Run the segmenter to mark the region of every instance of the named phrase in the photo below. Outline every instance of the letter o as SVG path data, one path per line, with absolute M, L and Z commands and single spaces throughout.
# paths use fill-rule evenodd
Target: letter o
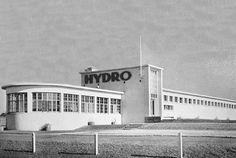
M 120 74 L 120 78 L 125 81 L 126 81 L 130 79 L 132 75 L 131 72 L 127 71 L 125 71 Z M 125 74 L 127 74 L 127 77 L 125 77 Z

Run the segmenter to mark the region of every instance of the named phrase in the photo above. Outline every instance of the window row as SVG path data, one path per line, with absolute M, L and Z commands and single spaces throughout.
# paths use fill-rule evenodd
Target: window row
M 60 93 L 43 92 L 35 92 L 37 93 L 32 93 L 33 99 L 32 111 L 41 111 L 45 112 L 43 111 L 50 112 L 50 111 L 59 112 L 60 110 L 60 100 L 61 96 Z
M 112 99 L 111 97 L 110 111 L 110 113 L 121 113 L 121 100 L 119 99 Z
M 90 113 L 94 113 L 95 111 L 95 104 L 94 97 L 92 96 L 86 96 L 82 95 L 81 104 L 81 112 Z M 96 112 L 99 113 L 108 113 L 108 105 L 109 107 L 108 100 L 110 99 L 102 97 L 97 97 L 97 101 L 96 105 L 97 107 Z M 110 101 L 110 113 L 121 113 L 121 101 L 122 100 L 118 99 L 111 98 Z
M 99 113 L 108 113 L 108 106 L 110 106 L 110 113 L 121 113 L 121 100 L 112 98 L 110 100 L 110 104 L 108 104 L 109 100 L 108 98 L 102 97 L 97 97 L 97 102 L 96 104 L 94 98 L 96 97 L 92 96 L 81 95 L 81 112 L 84 113 L 95 113 L 95 109 L 98 114 Z M 59 93 L 43 92 L 35 92 L 33 93 L 32 94 L 32 111 L 53 112 L 58 112 L 62 109 L 60 109 L 61 105 L 61 94 Z M 10 112 L 27 112 L 27 93 L 12 93 L 7 95 L 7 111 Z M 80 111 L 79 106 L 80 100 L 79 95 L 71 94 L 64 94 L 63 99 L 64 99 L 63 106 L 63 111 L 66 112 L 78 112 Z M 97 109 L 96 110 L 95 108 L 95 103 L 97 107 Z
M 79 95 L 69 94 L 64 94 L 64 111 L 67 112 L 78 112 L 79 110 Z
M 82 99 L 81 102 L 82 100 L 81 105 L 81 112 L 88 113 L 94 113 L 95 112 L 95 108 L 94 97 L 92 96 L 88 96 L 82 95 Z
M 226 108 L 236 109 L 236 103 L 235 105 L 227 103 L 212 101 L 206 100 L 196 99 L 188 98 L 173 96 L 164 95 L 164 101 L 174 102 L 179 103 L 191 104 L 202 105 L 212 106 Z
M 10 112 L 27 112 L 27 93 L 10 93 L 12 94 L 7 94 L 7 111 Z
M 173 105 L 164 105 L 164 110 L 173 110 Z

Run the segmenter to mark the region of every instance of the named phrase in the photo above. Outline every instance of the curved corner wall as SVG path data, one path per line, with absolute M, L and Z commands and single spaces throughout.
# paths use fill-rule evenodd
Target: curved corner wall
M 72 130 L 83 126 L 88 125 L 88 122 L 94 122 L 94 124 L 98 125 L 115 123 L 117 124 L 121 124 L 121 113 L 119 112 L 121 107 L 121 100 L 123 92 L 112 91 L 76 86 L 65 85 L 51 84 L 22 84 L 20 85 L 14 85 L 6 86 L 2 89 L 6 89 L 7 98 L 9 98 L 8 104 L 9 104 L 7 117 L 6 118 L 6 123 L 7 129 L 12 130 L 41 130 L 45 125 L 50 124 L 52 130 Z M 38 100 L 38 94 L 35 100 L 35 95 L 36 93 L 47 94 L 46 99 L 54 96 L 50 94 L 59 94 L 60 97 L 55 100 Z M 21 95 L 16 95 L 22 93 L 26 94 L 27 98 L 23 99 L 23 103 L 20 102 Z M 115 104 L 119 101 L 119 107 Z M 46 111 L 41 107 L 46 107 Z M 54 102 L 56 107 L 54 110 Z M 24 106 L 26 102 L 28 106 Z M 24 107 L 22 112 L 22 107 Z
M 88 122 L 93 122 L 97 125 L 102 124 L 110 124 L 113 122 L 118 123 L 116 124 L 121 124 L 121 115 L 119 114 L 111 114 L 113 115 L 107 114 L 92 114 L 70 113 L 61 113 L 39 112 L 33 112 L 31 113 L 14 113 L 7 115 L 7 129 L 12 130 L 41 130 L 46 124 L 50 124 L 51 126 L 51 130 L 73 130 L 80 127 L 88 125 Z

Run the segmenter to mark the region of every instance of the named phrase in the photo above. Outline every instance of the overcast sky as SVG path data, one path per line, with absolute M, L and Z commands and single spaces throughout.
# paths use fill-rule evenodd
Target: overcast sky
M 236 100 L 236 0 L 230 0 L 110 0 L 64 0 L 50 0 L 46 1 L 32 0 L 27 1 L 11 0 L 0 0 L 0 85 L 18 82 L 38 82 L 61 83 L 80 85 L 80 76 L 78 72 L 82 71 L 89 66 L 94 66 L 99 69 L 105 69 L 139 65 L 139 36 L 142 35 L 143 59 L 144 64 L 150 64 L 164 68 L 164 88 L 190 92 L 219 97 L 223 97 Z M 0 90 L 0 113 L 4 111 L 5 107 L 5 91 Z

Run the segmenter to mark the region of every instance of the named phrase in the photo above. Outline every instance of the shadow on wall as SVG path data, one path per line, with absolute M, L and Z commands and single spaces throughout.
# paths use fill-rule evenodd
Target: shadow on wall
M 6 129 L 6 113 L 2 113 L 0 116 L 0 131 L 2 131 Z
M 48 124 L 43 125 L 40 130 L 41 131 L 51 131 L 51 124 L 47 123 Z

